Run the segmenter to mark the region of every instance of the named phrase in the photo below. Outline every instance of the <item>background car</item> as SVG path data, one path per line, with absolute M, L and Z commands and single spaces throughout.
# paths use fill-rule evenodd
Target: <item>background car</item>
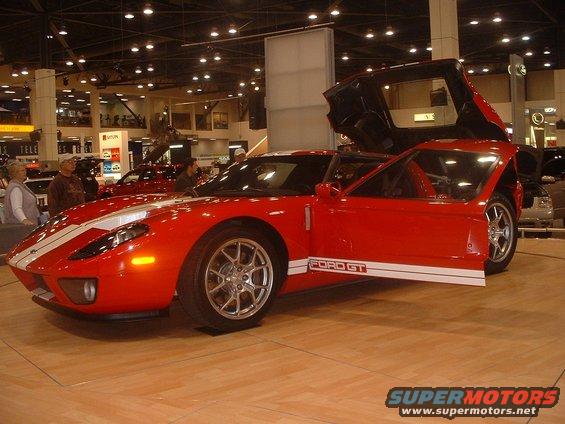
M 97 197 L 100 199 L 116 196 L 137 194 L 160 193 L 173 192 L 175 183 L 180 168 L 170 165 L 142 165 L 127 173 L 119 180 L 114 184 L 100 186 Z
M 552 200 L 548 192 L 544 189 L 542 185 L 534 181 L 521 181 L 524 189 L 524 197 L 522 207 L 522 211 L 518 223 L 519 227 L 530 228 L 549 228 L 553 227 L 554 221 L 554 213 Z M 551 233 L 545 232 L 533 233 L 538 238 L 546 238 L 551 236 Z M 525 233 L 526 236 L 531 235 L 532 233 Z
M 45 177 L 43 178 L 31 178 L 26 179 L 24 183 L 35 195 L 37 199 L 38 205 L 41 212 L 48 212 L 48 187 L 54 177 Z
M 560 147 L 554 148 L 547 148 L 543 150 L 543 161 L 541 173 L 541 178 L 545 189 L 549 194 L 553 201 L 554 215 L 554 219 L 558 221 L 557 225 L 563 227 L 565 223 L 565 148 Z

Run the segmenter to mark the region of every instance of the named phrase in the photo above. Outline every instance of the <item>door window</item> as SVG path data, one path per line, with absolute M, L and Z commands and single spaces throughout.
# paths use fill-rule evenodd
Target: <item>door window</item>
M 348 157 L 342 157 L 333 177 L 333 181 L 339 182 L 342 188 L 346 188 L 388 160 L 385 158 L 370 158 Z
M 142 171 L 136 170 L 134 170 L 125 175 L 122 181 L 122 183 L 126 184 L 129 183 L 137 182 L 140 176 L 141 172 Z
M 421 150 L 385 168 L 353 191 L 350 196 L 390 198 L 419 199 L 443 199 L 461 201 L 467 201 L 477 196 L 488 178 L 499 158 L 495 155 L 469 152 Z

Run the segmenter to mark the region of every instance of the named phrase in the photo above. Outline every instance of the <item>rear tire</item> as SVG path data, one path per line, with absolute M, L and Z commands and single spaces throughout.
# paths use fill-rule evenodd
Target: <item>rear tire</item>
M 198 241 L 187 257 L 179 275 L 178 288 L 178 297 L 187 313 L 200 325 L 226 332 L 237 331 L 255 326 L 263 318 L 270 308 L 282 281 L 281 263 L 274 246 L 270 239 L 256 229 L 231 226 L 221 226 L 208 233 Z
M 489 223 L 488 229 L 489 249 L 489 256 L 485 263 L 485 273 L 489 275 L 502 272 L 508 265 L 512 259 L 515 252 L 517 241 L 517 226 L 516 213 L 510 201 L 502 194 L 495 192 L 489 201 L 485 210 L 485 214 Z

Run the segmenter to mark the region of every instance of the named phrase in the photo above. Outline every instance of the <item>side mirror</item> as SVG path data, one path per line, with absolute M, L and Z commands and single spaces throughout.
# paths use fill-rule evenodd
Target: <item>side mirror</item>
M 552 176 L 542 176 L 541 181 L 546 184 L 552 184 L 556 182 L 556 178 Z
M 321 198 L 327 199 L 331 199 L 337 197 L 341 192 L 341 185 L 337 182 L 331 182 L 327 183 L 320 183 L 315 186 L 315 191 L 317 195 Z

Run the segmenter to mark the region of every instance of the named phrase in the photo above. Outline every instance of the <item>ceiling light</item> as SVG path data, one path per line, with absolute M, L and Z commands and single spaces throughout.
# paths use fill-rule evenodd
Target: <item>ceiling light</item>
M 413 47 L 408 51 L 411 53 L 415 53 L 417 52 L 417 48 Z
M 525 54 L 525 56 L 529 56 L 527 57 L 533 56 L 534 53 L 531 51 L 527 51 Z
M 479 21 L 477 20 L 474 20 L 470 21 L 470 24 L 473 25 L 478 25 L 479 23 Z
M 193 90 L 192 89 L 188 89 L 186 92 L 189 94 L 192 94 L 193 92 Z
M 390 86 L 388 85 L 386 85 L 384 86 L 385 90 L 389 90 L 390 88 Z
M 9 88 L 9 85 L 1 85 L 1 88 Z
M 148 41 L 146 44 L 146 49 L 151 50 L 154 48 L 154 45 L 152 41 Z
M 91 76 L 90 79 L 91 82 L 95 82 L 97 81 L 97 77 L 95 76 Z
M 130 12 L 127 13 L 123 16 L 127 19 L 133 19 L 134 17 L 134 15 Z
M 431 51 L 434 49 L 430 46 L 427 46 L 426 49 L 427 51 Z
M 143 9 L 143 13 L 146 15 L 151 15 L 155 12 L 154 11 L 150 3 L 146 3 Z
M 87 100 L 81 99 L 77 99 L 77 102 L 84 102 Z
M 121 98 L 120 100 L 124 102 L 127 102 L 129 100 L 126 98 Z
M 207 61 L 208 60 L 204 57 L 202 57 L 199 59 L 200 63 L 206 63 Z
M 466 72 L 468 72 L 468 74 L 473 74 L 476 72 L 472 69 L 470 69 Z
M 86 60 L 84 56 L 80 56 L 80 59 L 79 57 L 78 62 L 82 64 L 87 62 L 86 61 Z
M 82 84 L 86 84 L 87 82 L 87 80 L 85 79 L 81 79 L 80 82 Z
M 366 38 L 370 39 L 374 38 L 375 35 L 374 35 L 373 31 L 369 29 L 367 33 L 365 35 Z
M 229 34 L 233 34 L 232 35 L 237 33 L 238 31 L 235 25 L 236 24 L 230 24 L 228 31 Z
M 543 54 L 545 55 L 549 55 L 551 53 L 549 49 L 547 48 L 545 48 Z
M 191 78 L 195 81 L 198 81 L 199 77 L 195 75 L 196 76 L 194 76 Z
M 465 62 L 465 59 L 463 58 L 461 58 L 457 60 L 461 63 Z
M 526 35 L 525 35 L 521 37 L 521 40 L 524 41 L 528 41 L 530 40 L 530 36 Z
M 147 69 L 148 72 L 153 72 L 154 70 L 154 69 L 153 65 L 149 64 L 146 69 Z
M 91 94 L 91 92 L 89 91 L 84 92 L 87 94 Z
M 238 97 L 242 97 L 243 95 L 243 93 L 238 93 L 238 95 L 237 93 Z
M 124 95 L 121 93 L 116 93 L 116 96 L 120 97 Z
M 239 85 L 241 87 L 245 87 L 246 83 L 245 85 L 245 82 L 240 82 Z
M 259 85 L 258 87 L 257 85 L 254 89 L 255 91 L 259 91 L 260 89 Z
M 220 61 L 221 59 L 221 57 L 219 53 L 217 52 L 215 53 L 214 54 L 213 60 L 214 59 L 216 61 Z
M 495 23 L 500 23 L 502 20 L 501 16 L 499 14 L 495 14 L 495 15 L 492 20 Z
M 544 62 L 544 67 L 551 67 L 551 63 L 547 62 L 545 64 Z
M 23 68 L 21 71 L 21 74 L 23 75 L 27 75 L 29 74 L 29 70 L 28 72 L 27 68 Z
M 131 51 L 134 52 L 138 52 L 139 50 L 139 48 L 137 44 L 135 44 L 131 47 Z
M 141 68 L 138 66 L 137 66 L 135 70 L 136 75 L 137 74 L 141 74 L 142 72 Z
M 14 77 L 19 77 L 19 73 L 15 70 L 14 69 L 11 73 L 11 76 Z
M 490 69 L 485 67 L 485 68 L 482 69 L 482 72 L 487 73 L 491 70 Z
M 106 104 L 109 102 L 105 100 L 100 100 L 100 103 L 102 104 Z
M 213 28 L 210 34 L 210 36 L 214 38 L 219 36 L 220 35 L 217 29 L 218 28 Z
M 147 96 L 144 95 L 141 95 L 140 98 L 143 99 Z
M 68 105 L 71 103 L 64 101 L 60 102 L 61 105 Z
M 509 37 L 506 36 L 502 38 L 501 41 L 503 43 L 509 43 L 511 41 Z
M 335 16 L 336 16 L 340 15 L 340 11 L 337 9 L 333 9 L 330 13 L 330 15 Z
M 261 72 L 261 68 L 257 67 L 253 70 L 257 73 L 260 73 Z
M 72 94 L 70 94 L 66 97 L 70 98 L 74 98 L 75 96 Z
M 202 88 L 198 88 L 197 91 L 198 92 L 202 92 L 203 91 Z
M 66 93 L 70 93 L 73 91 L 70 89 L 63 89 L 62 92 Z
M 15 94 L 15 91 L 11 90 L 5 90 L 5 93 L 8 94 Z
M 205 74 L 204 77 L 204 79 L 210 79 L 211 78 L 209 74 Z
M 68 32 L 67 32 L 65 24 L 62 24 L 59 29 L 58 33 L 59 35 L 63 35 L 63 36 L 68 34 Z
M 144 87 L 143 84 L 139 84 L 138 83 L 137 88 L 142 89 Z
M 308 15 L 308 19 L 312 21 L 317 19 L 318 17 L 315 13 L 311 13 Z
M 367 67 L 366 70 L 366 72 L 373 72 L 373 68 L 369 67 Z
M 67 66 L 73 66 L 74 64 L 72 60 L 68 60 L 65 62 Z
M 228 97 L 233 97 L 233 94 L 228 94 Z
M 151 82 L 150 82 L 146 84 L 148 85 L 146 86 L 150 87 L 154 87 L 154 84 Z
M 385 35 L 388 36 L 393 36 L 395 33 L 392 27 L 390 26 L 388 26 L 385 32 Z
M 345 61 L 349 60 L 349 55 L 348 57 L 347 53 L 344 53 L 341 58 L 344 62 Z
M 256 83 L 257 82 L 253 81 L 252 80 L 251 85 L 256 85 Z
M 14 101 L 19 102 L 23 100 L 20 98 L 15 98 L 11 100 Z

